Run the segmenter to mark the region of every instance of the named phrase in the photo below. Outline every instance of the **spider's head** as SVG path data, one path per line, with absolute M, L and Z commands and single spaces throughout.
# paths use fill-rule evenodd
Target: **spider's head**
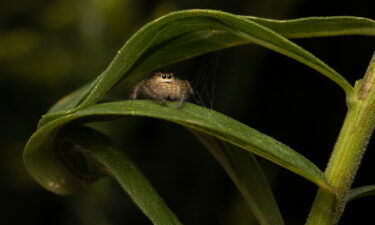
M 169 73 L 158 72 L 154 74 L 154 78 L 156 82 L 165 83 L 171 83 L 175 82 L 175 78 L 173 73 L 169 72 Z

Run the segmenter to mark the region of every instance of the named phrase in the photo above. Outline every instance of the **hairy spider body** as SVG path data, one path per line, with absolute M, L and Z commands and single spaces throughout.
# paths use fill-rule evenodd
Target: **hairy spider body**
M 191 94 L 193 94 L 193 90 L 190 84 L 187 80 L 181 80 L 175 77 L 173 73 L 165 73 L 157 72 L 151 78 L 143 80 L 136 85 L 133 90 L 130 96 L 131 99 L 137 99 L 138 95 L 141 94 L 146 97 L 156 100 L 160 102 L 164 105 L 166 104 L 166 100 L 175 100 L 179 101 L 177 108 L 181 108 L 183 104 L 189 96 Z

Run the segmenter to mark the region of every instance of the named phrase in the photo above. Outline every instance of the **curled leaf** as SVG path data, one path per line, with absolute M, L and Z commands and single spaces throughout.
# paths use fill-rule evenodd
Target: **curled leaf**
M 39 129 L 36 132 L 27 143 L 24 154 L 24 159 L 26 167 L 30 173 L 41 185 L 48 189 L 57 193 L 70 193 L 75 189 L 74 185 L 64 185 L 65 183 L 74 184 L 76 181 L 72 178 L 70 173 L 66 173 L 64 166 L 57 158 L 54 152 L 55 140 L 55 135 L 62 126 L 73 121 L 90 118 L 91 120 L 96 121 L 127 115 L 151 117 L 170 121 L 230 143 L 267 159 L 293 172 L 298 174 L 315 183 L 325 189 L 331 191 L 331 187 L 322 171 L 300 154 L 278 141 L 222 114 L 209 109 L 191 104 L 187 104 L 180 110 L 174 108 L 174 104 L 170 107 L 165 107 L 150 101 L 144 100 L 136 100 L 97 104 L 61 117 L 50 122 Z M 51 187 L 51 179 L 55 185 Z M 54 161 L 45 160 L 50 158 Z

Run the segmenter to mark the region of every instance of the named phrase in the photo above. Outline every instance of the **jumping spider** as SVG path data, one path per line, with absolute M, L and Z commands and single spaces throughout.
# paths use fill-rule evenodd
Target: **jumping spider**
M 179 102 L 176 108 L 181 108 L 183 104 L 189 96 L 191 94 L 193 94 L 193 90 L 190 84 L 187 80 L 181 80 L 175 77 L 173 73 L 167 73 L 157 72 L 151 78 L 140 81 L 134 88 L 130 96 L 131 99 L 137 99 L 138 94 L 142 94 L 146 97 L 154 99 L 158 101 L 164 105 L 166 105 L 166 100 L 170 99 L 171 100 L 178 100 Z

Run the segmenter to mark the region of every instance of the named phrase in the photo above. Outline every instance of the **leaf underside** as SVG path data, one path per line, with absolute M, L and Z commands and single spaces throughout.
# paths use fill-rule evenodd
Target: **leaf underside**
M 108 137 L 90 128 L 84 127 L 81 127 L 70 130 L 65 130 L 64 134 L 60 134 L 62 140 L 71 142 L 72 148 L 82 148 L 94 156 L 99 162 L 105 166 L 107 172 L 113 176 L 147 217 L 156 225 L 181 225 L 181 223 L 177 217 L 169 208 L 163 200 L 154 189 L 150 183 L 133 161 Z
M 204 144 L 211 153 L 219 162 L 236 185 L 259 223 L 263 225 L 280 225 L 284 224 L 282 217 L 277 204 L 270 187 L 257 160 L 253 154 L 242 150 L 228 143 L 196 131 L 192 131 L 195 136 Z

